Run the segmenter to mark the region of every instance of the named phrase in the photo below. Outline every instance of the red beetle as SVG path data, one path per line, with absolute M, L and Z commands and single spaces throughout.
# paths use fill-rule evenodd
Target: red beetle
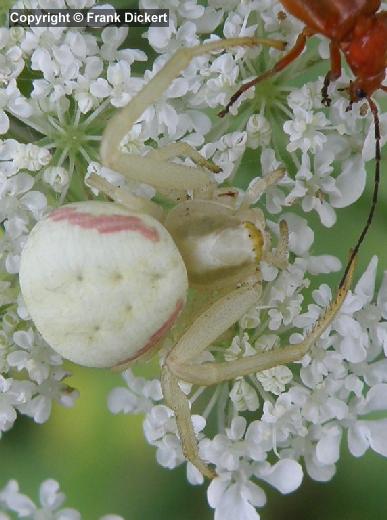
M 377 108 L 371 97 L 376 90 L 381 89 L 387 92 L 387 86 L 382 85 L 386 75 L 387 57 L 387 11 L 377 12 L 381 4 L 381 0 L 279 0 L 288 12 L 306 24 L 305 28 L 299 35 L 295 44 L 285 56 L 277 62 L 273 68 L 245 84 L 233 95 L 225 108 L 219 115 L 223 117 L 243 92 L 260 82 L 274 75 L 284 69 L 298 57 L 304 49 L 308 38 L 316 34 L 322 34 L 330 40 L 330 57 L 331 67 L 325 78 L 322 90 L 322 102 L 325 106 L 329 106 L 328 87 L 330 82 L 340 77 L 341 73 L 341 51 L 345 56 L 346 60 L 355 77 L 348 87 L 350 101 L 348 111 L 354 102 L 366 98 L 372 112 L 375 124 L 375 131 L 376 149 L 375 184 L 372 203 L 368 218 L 354 249 L 346 269 L 341 283 L 343 283 L 353 258 L 358 251 L 371 223 L 377 202 L 380 173 L 380 132 Z

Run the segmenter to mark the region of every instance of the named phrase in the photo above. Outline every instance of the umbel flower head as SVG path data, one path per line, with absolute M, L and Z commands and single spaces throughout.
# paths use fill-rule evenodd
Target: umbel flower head
M 0 28 L 0 215 L 2 226 L 0 241 L 0 320 L 0 434 L 11 429 L 20 413 L 41 424 L 49 419 L 53 402 L 73 407 L 78 393 L 66 384 L 67 371 L 62 360 L 43 339 L 31 321 L 20 294 L 18 278 L 21 251 L 33 226 L 50 211 L 66 202 L 82 201 L 94 196 L 84 181 L 93 173 L 148 199 L 155 197 L 154 187 L 127 181 L 120 174 L 101 166 L 98 148 L 107 121 L 116 109 L 125 106 L 179 49 L 222 38 L 254 36 L 285 40 L 291 46 L 300 30 L 300 22 L 285 14 L 276 0 L 257 0 L 246 2 L 210 0 L 205 6 L 194 0 L 140 0 L 140 8 L 169 8 L 171 24 L 166 28 L 150 27 L 143 34 L 149 52 L 127 47 L 128 28 L 111 26 L 98 31 L 77 28 Z M 218 339 L 199 362 L 232 361 L 302 340 L 332 299 L 332 288 L 324 283 L 307 295 L 311 279 L 341 270 L 334 246 L 319 256 L 312 253 L 320 225 L 330 227 L 365 190 L 366 164 L 374 159 L 374 130 L 371 116 L 358 104 L 346 113 L 348 101 L 339 87 L 349 82 L 344 76 L 331 90 L 332 105 L 325 109 L 321 103 L 322 77 L 306 82 L 305 75 L 316 62 L 327 57 L 327 41 L 321 40 L 317 49 L 310 48 L 289 69 L 244 94 L 232 108 L 230 117 L 221 119 L 216 116 L 243 82 L 270 68 L 279 56 L 279 50 L 263 48 L 237 49 L 195 58 L 152 107 L 145 111 L 119 146 L 128 153 L 141 155 L 175 142 L 186 142 L 221 168 L 213 177 L 220 187 L 236 188 L 241 200 L 245 189 L 256 185 L 277 167 L 284 166 L 288 172 L 258 200 L 272 233 L 279 235 L 279 221 L 286 220 L 289 230 L 290 265 L 282 271 L 262 261 L 263 294 L 259 305 L 252 308 L 226 336 Z M 218 476 L 208 485 L 208 501 L 218 519 L 259 519 L 257 508 L 265 506 L 266 496 L 260 484 L 266 482 L 285 495 L 300 487 L 305 471 L 313 480 L 326 481 L 334 477 L 343 440 L 356 458 L 370 449 L 387 457 L 387 420 L 371 414 L 387 410 L 387 277 L 377 284 L 377 257 L 373 257 L 334 320 L 301 362 L 274 368 L 207 388 L 180 383 L 190 401 L 193 424 L 199 440 L 200 456 L 215 467 Z M 125 385 L 116 387 L 107 398 L 111 413 L 144 414 L 145 439 L 156 448 L 157 463 L 171 469 L 185 463 L 173 411 L 165 405 L 159 379 L 144 380 L 128 370 L 123 373 Z M 47 510 L 57 518 L 80 519 L 76 510 L 61 510 L 63 499 L 54 480 L 41 484 L 41 510 L 11 482 L 0 493 L 0 507 L 28 518 Z M 14 3 L 14 8 L 93 8 L 95 0 L 23 0 Z M 193 484 L 203 484 L 203 476 L 187 462 L 187 479 Z M 387 135 L 386 115 L 380 110 L 382 145 Z M 172 344 L 173 336 L 161 353 L 161 361 Z M 217 430 L 206 427 L 217 416 Z
M 9 480 L 2 490 L 0 490 L 0 510 L 2 520 L 7 520 L 11 518 L 7 513 L 13 513 L 12 518 L 23 518 L 36 520 L 41 519 L 64 520 L 81 520 L 81 514 L 76 510 L 72 508 L 63 508 L 62 506 L 67 498 L 60 490 L 58 482 L 52 479 L 48 479 L 41 483 L 39 490 L 39 505 L 36 505 L 32 499 L 20 492 L 18 481 L 13 480 Z M 121 516 L 111 514 L 102 516 L 99 520 L 123 520 Z

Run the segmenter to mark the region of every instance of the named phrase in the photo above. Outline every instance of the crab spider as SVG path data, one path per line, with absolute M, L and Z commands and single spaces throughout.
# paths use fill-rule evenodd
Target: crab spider
M 215 189 L 211 174 L 217 168 L 185 143 L 175 143 L 142 157 L 129 156 L 118 149 L 118 145 L 145 109 L 160 96 L 194 56 L 217 49 L 258 43 L 252 37 L 214 42 L 190 49 L 179 50 L 166 65 L 132 101 L 109 121 L 100 147 L 103 163 L 130 178 L 151 184 L 161 191 L 175 197 L 192 190 L 195 198 L 181 202 L 167 212 L 154 202 L 136 196 L 93 174 L 88 183 L 109 196 L 114 202 L 88 201 L 65 205 L 53 211 L 32 230 L 21 256 L 20 283 L 26 305 L 37 328 L 53 349 L 69 360 L 85 366 L 125 368 L 132 363 L 149 358 L 160 349 L 167 333 L 173 326 L 177 340 L 163 360 L 161 380 L 166 404 L 174 411 L 184 454 L 205 476 L 212 478 L 214 473 L 199 456 L 197 442 L 191 419 L 189 401 L 178 385 L 179 380 L 204 386 L 211 385 L 301 359 L 331 322 L 342 304 L 351 283 L 353 264 L 335 299 L 302 343 L 227 362 L 198 363 L 199 356 L 220 336 L 236 323 L 261 297 L 259 262 L 263 260 L 283 269 L 287 264 L 288 234 L 286 223 L 281 222 L 278 244 L 273 253 L 263 213 L 252 205 L 268 187 L 278 182 L 283 176 L 283 170 L 274 171 L 248 190 L 237 204 L 237 190 Z M 199 306 L 195 313 L 186 302 L 188 286 L 197 288 Z M 188 155 L 197 166 L 191 167 L 168 162 L 179 155 Z

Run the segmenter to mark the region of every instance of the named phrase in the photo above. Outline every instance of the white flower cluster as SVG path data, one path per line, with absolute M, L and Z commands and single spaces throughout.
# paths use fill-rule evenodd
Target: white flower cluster
M 21 518 L 33 520 L 43 519 L 60 520 L 82 520 L 81 514 L 76 510 L 72 508 L 61 508 L 67 498 L 60 490 L 58 482 L 52 479 L 47 479 L 40 485 L 39 494 L 39 505 L 36 505 L 32 499 L 21 493 L 18 482 L 14 480 L 10 480 L 0 492 L 0 520 L 11 520 L 11 518 Z M 124 520 L 121 516 L 110 514 L 106 514 L 98 520 Z
M 19 269 L 20 253 L 30 229 L 43 214 L 47 207 L 47 198 L 42 192 L 34 189 L 35 179 L 29 172 L 39 172 L 50 160 L 50 152 L 36 145 L 19 143 L 14 139 L 7 139 L 0 143 L 0 198 L 1 202 L 0 211 L 0 219 L 3 224 L 5 233 L 0 247 L 1 255 L 1 269 L 12 274 L 18 273 Z
M 295 185 L 287 197 L 287 202 L 293 202 L 298 199 L 302 201 L 302 209 L 306 212 L 313 210 L 317 212 L 324 226 L 331 227 L 337 222 L 335 208 L 343 208 L 355 202 L 364 191 L 366 179 L 366 162 L 375 157 L 374 125 L 370 123 L 370 114 L 364 112 L 364 106 L 359 103 L 354 105 L 350 112 L 345 112 L 349 102 L 335 89 L 331 92 L 332 100 L 328 113 L 321 111 L 321 92 L 322 82 L 321 77 L 317 82 L 309 83 L 298 90 L 291 92 L 288 98 L 288 104 L 292 111 L 292 119 L 284 123 L 284 130 L 289 136 L 289 143 L 287 149 L 292 155 L 298 169 L 295 178 Z M 382 144 L 386 138 L 386 114 L 380 116 L 383 135 Z M 301 160 L 295 154 L 296 150 L 301 153 Z M 350 81 L 343 79 L 343 86 Z
M 11 428 L 19 411 L 42 423 L 49 418 L 52 400 L 70 407 L 78 394 L 64 383 L 66 372 L 59 357 L 47 346 L 31 324 L 18 291 L 19 255 L 31 228 L 48 210 L 68 200 L 81 200 L 90 195 L 83 181 L 92 172 L 100 174 L 114 184 L 123 184 L 123 177 L 99 165 L 98 147 L 104 127 L 114 108 L 123 106 L 156 74 L 177 49 L 224 37 L 259 35 L 294 42 L 303 24 L 285 13 L 276 0 L 209 0 L 206 7 L 196 0 L 141 0 L 140 7 L 169 9 L 171 22 L 169 28 L 149 28 L 144 35 L 157 56 L 151 63 L 143 50 L 126 48 L 127 28 L 105 27 L 99 34 L 79 28 L 0 28 L 0 150 L 0 290 L 1 333 L 0 340 L 0 433 Z M 324 285 L 312 293 L 315 303 L 302 313 L 303 293 L 311 276 L 338 271 L 342 265 L 333 255 L 311 255 L 314 233 L 306 220 L 291 210 L 316 211 L 324 227 L 336 224 L 336 210 L 354 203 L 364 191 L 366 176 L 365 164 L 374 158 L 375 144 L 370 115 L 360 103 L 346 113 L 347 101 L 338 81 L 329 91 L 333 102 L 328 110 L 321 105 L 321 78 L 292 90 L 288 82 L 301 75 L 319 58 L 313 49 L 306 51 L 289 69 L 243 94 L 223 120 L 216 116 L 242 83 L 269 69 L 280 55 L 277 50 L 240 48 L 195 58 L 153 106 L 149 107 L 120 144 L 128 153 L 142 154 L 175 141 L 185 141 L 222 168 L 214 177 L 220 185 L 238 183 L 247 158 L 255 157 L 250 187 L 283 163 L 289 172 L 279 183 L 270 187 L 261 201 L 272 233 L 278 234 L 278 222 L 284 218 L 289 226 L 291 263 L 284 272 L 262 262 L 264 290 L 260 304 L 239 321 L 233 339 L 213 345 L 205 360 L 228 361 L 299 341 L 331 300 L 330 288 Z M 284 493 L 292 492 L 302 482 L 303 468 L 315 480 L 329 480 L 334 475 L 343 434 L 347 433 L 349 451 L 359 457 L 369 448 L 387 456 L 387 420 L 369 418 L 368 413 L 387 409 L 387 280 L 374 297 L 377 260 L 373 260 L 333 323 L 301 363 L 289 367 L 281 366 L 210 389 L 181 385 L 191 400 L 194 426 L 199 439 L 201 456 L 215 467 L 219 476 L 209 485 L 208 498 L 217 519 L 239 518 L 255 520 L 267 497 L 258 482 L 265 481 Z M 145 413 L 144 432 L 149 443 L 157 447 L 157 461 L 170 469 L 184 462 L 173 413 L 163 403 L 159 380 L 145 381 L 128 371 L 123 375 L 128 388 L 116 388 L 109 397 L 111 413 Z M 0 494 L 0 506 L 28 517 L 39 509 L 11 482 Z M 19 0 L 14 8 L 91 8 L 97 3 L 93 0 Z M 64 502 L 55 482 L 42 483 L 42 506 L 56 511 Z M 209 415 L 218 414 L 218 434 L 212 439 L 206 436 L 205 426 Z M 151 198 L 155 193 L 152 187 L 126 183 L 133 192 Z M 187 463 L 188 480 L 193 483 L 203 482 L 200 473 Z M 74 510 L 61 510 L 52 518 L 81 518 Z M 387 137 L 387 114 L 380 114 L 383 145 Z M 327 58 L 325 40 L 319 46 L 321 57 Z M 145 73 L 137 74 L 138 62 L 145 62 Z
M 346 435 L 349 451 L 356 457 L 363 455 L 369 448 L 387 457 L 387 419 L 372 417 L 371 413 L 387 410 L 387 272 L 378 291 L 374 297 L 377 260 L 375 256 L 332 324 L 302 361 L 290 368 L 281 366 L 218 386 L 208 398 L 208 405 L 202 414 L 193 415 L 193 423 L 200 442 L 200 456 L 216 467 L 217 476 L 208 487 L 208 499 L 217 519 L 233 519 L 237 513 L 241 519 L 257 520 L 259 516 L 255 508 L 265 505 L 266 496 L 258 481 L 267 482 L 284 494 L 293 491 L 302 483 L 303 467 L 312 479 L 325 482 L 333 477 L 340 454 L 341 439 Z M 288 330 L 290 343 L 298 343 L 303 334 L 292 332 L 294 325 L 308 331 L 331 299 L 331 291 L 325 284 L 313 292 L 314 303 L 309 305 L 307 312 L 301 313 L 299 289 L 305 284 L 301 263 L 280 274 L 275 284 L 270 286 L 262 304 L 239 322 L 239 332 L 228 349 L 216 344 L 211 350 L 211 359 L 231 361 L 237 357 L 252 355 L 276 347 Z M 112 412 L 145 413 L 144 432 L 149 443 L 157 447 L 157 461 L 169 469 L 181 464 L 184 460 L 172 411 L 160 403 L 160 388 L 157 380 L 146 383 L 128 371 L 124 376 L 130 389 L 116 388 L 109 396 L 109 407 Z M 206 438 L 204 431 L 208 415 L 215 410 L 224 424 L 214 439 Z M 188 462 L 186 474 L 193 485 L 204 481 L 200 473 Z M 187 390 L 193 410 L 197 399 L 206 389 L 200 388 L 193 391 L 188 385 Z M 247 411 L 256 412 L 258 419 L 248 421 L 242 414 Z
M 0 142 L 0 217 L 3 229 L 0 245 L 0 264 L 2 273 L 0 303 L 1 307 L 0 356 L 1 373 L 0 378 L 0 433 L 9 430 L 13 425 L 18 412 L 31 417 L 38 423 L 43 423 L 49 418 L 53 399 L 65 406 L 72 406 L 78 394 L 62 381 L 69 375 L 62 367 L 62 361 L 43 340 L 37 331 L 31 328 L 28 315 L 19 294 L 17 275 L 19 271 L 20 253 L 31 228 L 47 209 L 47 199 L 44 193 L 34 189 L 36 181 L 34 175 L 50 162 L 51 156 L 46 149 L 31 143 L 25 144 L 11 138 Z
M 0 334 L 0 364 L 2 375 L 0 375 L 0 434 L 12 427 L 17 417 L 17 412 L 33 418 L 36 423 L 43 423 L 49 419 L 53 400 L 67 407 L 73 406 L 79 392 L 66 385 L 63 380 L 70 374 L 62 368 L 62 359 L 46 344 L 38 333 L 31 328 L 26 330 L 18 315 L 12 311 L 7 311 L 2 318 L 2 330 Z M 17 374 L 16 378 L 6 376 L 13 373 Z

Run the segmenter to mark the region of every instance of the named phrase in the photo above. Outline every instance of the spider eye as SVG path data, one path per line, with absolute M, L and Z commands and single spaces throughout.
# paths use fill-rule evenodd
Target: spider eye
M 361 88 L 357 88 L 355 92 L 356 98 L 360 100 L 361 99 L 365 98 L 367 96 L 366 92 L 362 89 Z

